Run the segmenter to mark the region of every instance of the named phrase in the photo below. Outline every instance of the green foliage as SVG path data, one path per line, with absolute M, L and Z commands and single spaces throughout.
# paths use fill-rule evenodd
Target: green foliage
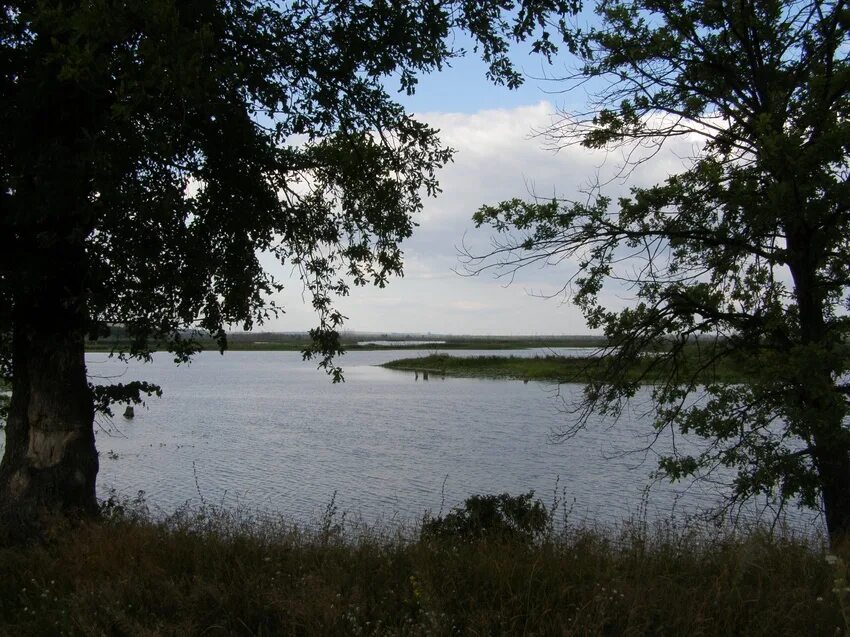
M 319 320 L 306 352 L 337 379 L 341 378 L 331 358 L 341 350 L 337 331 L 344 319 L 333 303 L 354 285 L 383 285 L 402 272 L 401 242 L 411 234 L 423 197 L 438 193 L 436 173 L 452 156 L 431 128 L 413 118 L 388 95 L 383 83 L 394 76 L 410 94 L 419 74 L 435 70 L 463 52 L 451 48 L 452 33 L 460 28 L 471 34 L 495 81 L 515 86 L 522 80 L 506 56 L 510 41 L 537 37 L 541 52 L 555 52 L 544 31 L 551 12 L 564 13 L 573 5 L 562 1 L 395 3 L 240 0 L 151 0 L 72 2 L 6 2 L 0 13 L 0 340 L 1 374 L 9 371 L 12 335 L 42 323 L 39 332 L 62 331 L 98 340 L 117 327 L 126 338 L 125 355 L 146 359 L 154 347 L 165 345 L 182 362 L 198 350 L 197 335 L 213 337 L 221 349 L 227 347 L 226 327 L 236 324 L 247 329 L 284 311 L 270 299 L 282 287 L 263 267 L 264 258 L 275 258 L 298 274 Z
M 96 385 L 90 384 L 90 389 L 94 398 L 95 410 L 108 416 L 112 416 L 111 406 L 116 403 L 144 404 L 144 396 L 162 396 L 161 388 L 151 383 L 143 381 L 132 381 L 128 383 L 118 383 L 107 385 Z
M 634 189 L 616 203 L 595 190 L 585 202 L 513 200 L 480 208 L 474 223 L 493 227 L 500 243 L 493 253 L 469 256 L 472 271 L 496 267 L 510 269 L 574 259 L 578 266 L 569 276 L 568 287 L 591 328 L 603 330 L 610 344 L 606 374 L 586 387 L 587 405 L 615 417 L 639 388 L 630 371 L 648 349 L 662 351 L 668 373 L 655 381 L 656 429 L 675 428 L 707 439 L 704 452 L 695 457 L 672 455 L 661 460 L 661 470 L 677 480 L 723 465 L 736 470 L 732 501 L 762 493 L 824 508 L 831 533 L 850 531 L 850 433 L 848 427 L 850 300 L 850 172 L 850 65 L 847 58 L 848 11 L 843 3 L 800 0 L 761 2 L 652 2 L 618 0 L 595 3 L 596 22 L 582 32 L 568 27 L 564 37 L 578 43 L 579 67 L 564 88 L 590 80 L 595 110 L 589 114 L 569 114 L 549 131 L 556 144 L 623 150 L 631 158 L 642 161 L 670 139 L 686 135 L 701 140 L 693 161 L 659 185 Z M 686 365 L 689 349 L 699 348 L 707 365 L 729 361 L 750 371 L 745 385 L 701 384 L 700 370 Z M 607 309 L 600 294 L 613 281 L 630 281 L 634 305 L 620 312 Z M 564 432 L 568 435 L 581 429 L 581 421 Z
M 474 495 L 465 500 L 463 507 L 456 507 L 447 515 L 434 518 L 426 517 L 421 530 L 421 538 L 426 539 L 438 539 L 465 542 L 475 542 L 486 540 L 501 542 L 528 543 L 541 539 L 550 528 L 549 512 L 539 499 L 535 499 L 533 491 L 515 497 L 505 493 L 498 495 Z

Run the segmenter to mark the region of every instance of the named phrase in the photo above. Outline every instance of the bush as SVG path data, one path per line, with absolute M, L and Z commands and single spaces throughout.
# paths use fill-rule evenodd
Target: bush
M 529 544 L 543 536 L 549 528 L 550 515 L 541 501 L 534 498 L 534 491 L 515 496 L 505 493 L 498 495 L 475 495 L 465 500 L 463 507 L 456 507 L 447 515 L 434 518 L 426 518 L 423 522 L 421 533 L 423 539 L 455 539 L 467 542 L 476 542 L 486 539 L 513 542 L 523 542 Z

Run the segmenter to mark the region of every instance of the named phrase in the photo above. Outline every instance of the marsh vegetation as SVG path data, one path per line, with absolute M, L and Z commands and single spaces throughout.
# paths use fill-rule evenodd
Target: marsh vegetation
M 588 355 L 577 356 L 547 355 L 524 357 L 505 355 L 459 357 L 441 353 L 399 359 L 384 363 L 383 367 L 403 371 L 426 372 L 440 376 L 447 376 L 551 381 L 563 383 L 585 383 L 604 374 L 608 361 L 590 354 L 594 350 L 588 349 Z M 715 363 L 695 350 L 689 358 L 677 361 L 675 366 L 670 361 L 659 358 L 655 352 L 648 352 L 644 358 L 636 362 L 627 373 L 630 378 L 639 382 L 650 383 L 668 378 L 672 374 L 692 374 L 692 370 L 698 370 L 696 378 L 707 383 L 733 383 L 746 381 L 749 373 L 745 364 L 735 365 L 726 360 Z
M 503 497 L 468 502 L 447 515 L 428 518 L 419 528 L 365 528 L 348 522 L 331 506 L 314 527 L 299 527 L 287 521 L 209 507 L 182 510 L 164 519 L 151 519 L 142 502 L 106 502 L 101 520 L 69 528 L 67 521 L 58 521 L 43 542 L 0 551 L 0 633 L 23 636 L 64 635 L 435 635 L 510 634 L 607 635 L 833 635 L 845 630 L 846 591 L 835 584 L 846 576 L 844 563 L 813 544 L 756 531 L 737 536 L 661 526 L 652 528 L 637 520 L 612 533 L 568 525 L 555 533 L 550 523 L 561 512 L 528 499 Z

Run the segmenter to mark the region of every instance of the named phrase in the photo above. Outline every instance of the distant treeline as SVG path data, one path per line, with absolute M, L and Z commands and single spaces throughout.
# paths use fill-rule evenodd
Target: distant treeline
M 340 335 L 344 349 L 365 349 L 369 350 L 406 348 L 415 349 L 506 349 L 561 347 L 597 347 L 605 344 L 604 337 L 588 335 L 531 335 L 513 336 L 497 335 L 493 336 L 401 333 L 345 332 Z M 263 350 L 300 351 L 311 343 L 309 334 L 305 332 L 236 332 L 227 334 L 228 350 Z M 121 325 L 111 327 L 108 336 L 86 342 L 88 351 L 107 351 L 127 349 L 131 342 L 126 329 Z M 218 350 L 218 344 L 211 336 L 186 331 L 182 335 L 197 341 L 203 350 Z M 374 344 L 376 340 L 387 344 Z

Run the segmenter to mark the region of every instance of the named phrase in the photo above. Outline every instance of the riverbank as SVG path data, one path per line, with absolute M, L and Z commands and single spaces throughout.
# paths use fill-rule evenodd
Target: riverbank
M 517 535 L 476 538 L 458 533 L 424 535 L 392 529 L 356 531 L 331 513 L 317 531 L 306 531 L 279 520 L 260 520 L 212 509 L 179 513 L 162 522 L 114 507 L 103 522 L 54 526 L 43 542 L 0 549 L 0 634 L 21 636 L 64 635 L 463 635 L 520 634 L 587 635 L 833 635 L 846 629 L 841 606 L 848 593 L 832 591 L 843 566 L 827 563 L 823 550 L 792 539 L 779 539 L 757 532 L 735 538 L 668 530 L 646 531 L 637 524 L 614 534 L 573 528 L 532 541 Z
M 565 383 L 584 383 L 599 375 L 603 368 L 601 359 L 590 356 L 574 357 L 552 356 L 517 357 L 513 356 L 490 356 L 458 357 L 444 354 L 431 355 L 399 359 L 384 363 L 382 367 L 402 371 L 441 376 L 551 381 Z M 745 373 L 725 365 L 702 368 L 697 377 L 705 382 L 740 382 L 746 379 Z M 629 371 L 628 376 L 648 382 L 659 380 L 669 376 L 669 367 L 664 365 L 652 366 L 652 359 L 648 358 L 644 364 Z

